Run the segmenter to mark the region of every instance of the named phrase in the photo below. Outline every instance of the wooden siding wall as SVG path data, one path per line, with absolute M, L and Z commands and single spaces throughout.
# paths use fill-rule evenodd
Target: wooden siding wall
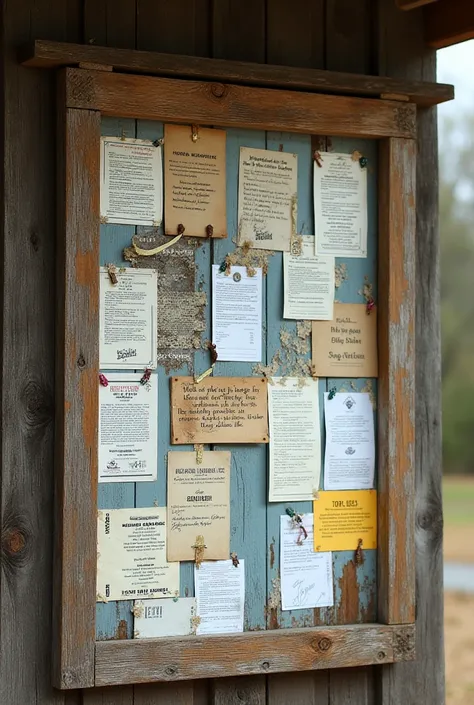
M 435 53 L 423 47 L 421 13 L 400 13 L 393 0 L 86 0 L 6 0 L 3 4 L 4 89 L 2 197 L 3 219 L 2 289 L 3 293 L 2 400 L 0 634 L 0 703 L 7 705 L 275 705 L 389 705 L 444 702 L 442 632 L 440 472 L 439 362 L 436 111 L 421 110 L 417 196 L 418 203 L 417 374 L 417 457 L 418 663 L 376 668 L 252 677 L 67 693 L 54 692 L 50 686 L 53 474 L 55 241 L 55 104 L 53 75 L 18 67 L 15 48 L 30 39 L 40 38 L 160 51 L 435 80 Z

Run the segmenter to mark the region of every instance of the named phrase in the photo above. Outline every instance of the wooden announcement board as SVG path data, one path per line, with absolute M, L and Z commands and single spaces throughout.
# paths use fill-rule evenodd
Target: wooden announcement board
M 258 377 L 209 377 L 196 384 L 192 377 L 172 377 L 171 382 L 171 444 L 208 443 L 218 444 L 227 443 L 268 443 L 267 386 L 267 379 Z

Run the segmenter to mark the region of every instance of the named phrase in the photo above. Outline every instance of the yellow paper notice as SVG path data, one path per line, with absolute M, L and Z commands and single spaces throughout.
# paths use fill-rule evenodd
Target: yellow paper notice
M 373 490 L 365 490 L 361 491 L 320 491 L 318 500 L 314 500 L 314 551 L 333 551 L 356 550 L 359 540 L 363 540 L 362 549 L 375 549 L 377 545 L 377 492 Z

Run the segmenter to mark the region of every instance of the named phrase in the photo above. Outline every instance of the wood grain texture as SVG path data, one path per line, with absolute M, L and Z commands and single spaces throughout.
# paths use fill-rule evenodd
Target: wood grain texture
M 418 141 L 416 192 L 417 209 L 416 226 L 416 360 L 415 434 L 416 502 L 415 534 L 416 558 L 416 662 L 396 665 L 378 670 L 379 705 L 427 703 L 434 705 L 445 705 L 443 627 L 443 581 L 442 542 L 443 524 L 441 490 L 442 472 L 441 431 L 440 318 L 437 117 L 435 110 L 423 110 L 418 113 L 419 136 Z M 420 13 L 400 13 L 390 0 L 379 0 L 379 46 L 383 48 L 379 61 L 381 72 L 403 79 L 432 80 L 436 73 L 436 52 L 426 46 L 423 36 L 423 19 Z M 404 35 L 403 47 L 394 38 Z
M 262 675 L 239 677 L 212 680 L 211 696 L 212 700 L 212 705 L 243 705 L 267 705 L 266 692 L 266 677 Z
M 208 56 L 210 43 L 210 30 L 211 0 L 175 0 L 171 2 L 167 0 L 137 0 L 137 48 L 141 50 L 148 50 L 178 54 L 187 54 L 195 56 Z
M 202 124 L 303 133 L 326 133 L 374 138 L 388 136 L 414 138 L 416 106 L 395 102 L 337 96 L 320 95 L 192 81 L 186 81 L 102 72 L 91 72 L 78 69 L 65 69 L 67 84 L 67 107 L 99 111 L 106 116 Z M 182 112 L 186 102 L 186 113 Z
M 305 672 L 288 674 L 275 674 L 268 677 L 268 704 L 273 705 L 328 705 L 329 701 L 329 671 L 309 671 Z
M 352 71 L 359 74 L 371 74 L 373 54 L 371 50 L 372 35 L 371 30 L 373 11 L 371 0 L 326 0 L 326 67 L 334 71 Z
M 60 83 L 60 105 L 58 125 L 58 205 L 57 291 L 56 410 L 56 473 L 55 590 L 53 598 L 53 612 L 55 621 L 54 680 L 56 687 L 65 688 L 91 687 L 94 683 L 95 606 L 96 582 L 97 443 L 99 332 L 99 283 L 97 273 L 99 257 L 99 157 L 100 113 L 65 109 L 61 101 L 64 86 Z
M 214 57 L 221 59 L 250 61 L 264 63 L 265 59 L 266 13 L 266 0 L 219 0 L 212 3 L 212 24 L 213 28 L 212 39 L 212 53 Z
M 373 97 L 386 93 L 405 95 L 417 105 L 428 106 L 452 100 L 454 96 L 454 86 L 432 82 L 411 81 L 394 78 L 343 72 L 318 70 L 314 68 L 292 67 L 291 62 L 303 63 L 309 56 L 312 66 L 322 67 L 321 48 L 316 38 L 322 30 L 321 20 L 316 20 L 316 10 L 306 2 L 308 17 L 313 19 L 312 25 L 299 15 L 293 13 L 292 26 L 300 44 L 291 46 L 296 55 L 283 66 L 276 65 L 282 60 L 286 24 L 281 26 L 277 19 L 282 16 L 282 11 L 277 12 L 272 4 L 269 9 L 269 20 L 279 33 L 268 44 L 269 61 L 274 65 L 267 65 L 253 62 L 215 59 L 107 47 L 103 46 L 74 44 L 37 40 L 23 46 L 18 55 L 25 66 L 40 68 L 57 68 L 77 65 L 83 61 L 113 66 L 118 71 L 156 75 L 173 78 L 183 78 L 318 92 Z M 180 42 L 175 42 L 173 47 L 182 51 Z M 286 47 L 284 55 L 289 55 Z
M 411 140 L 383 140 L 380 145 L 379 184 L 379 308 L 381 312 L 378 329 L 379 350 L 378 453 L 379 475 L 378 502 L 379 529 L 378 534 L 379 556 L 379 619 L 385 623 L 398 624 L 415 622 L 415 557 L 414 534 L 414 497 L 415 386 L 414 381 L 415 347 L 414 343 L 415 323 L 414 310 L 415 266 L 415 186 L 416 146 Z
M 438 1 L 439 0 L 396 0 L 398 7 L 402 10 L 410 10 L 418 8 Z
M 425 25 L 425 39 L 429 46 L 438 49 L 474 38 L 474 4 L 468 0 L 438 0 L 440 1 L 424 9 Z
M 194 637 L 96 642 L 96 685 L 116 685 L 132 683 L 176 681 L 197 678 L 217 678 L 225 676 L 268 674 L 280 672 L 315 670 L 331 668 L 390 663 L 401 658 L 400 652 L 394 647 L 397 628 L 389 625 L 371 625 L 367 624 L 313 629 L 287 629 L 233 634 L 231 647 L 227 636 Z M 405 631 L 413 633 L 414 627 L 407 626 Z
M 268 64 L 317 69 L 324 67 L 324 0 L 315 0 L 310 3 L 305 0 L 295 0 L 291 3 L 280 0 L 267 0 L 267 34 L 266 41 L 267 53 L 266 60 Z M 323 71 L 315 71 L 314 74 L 325 75 Z M 308 76 L 313 72 L 307 71 Z M 267 70 L 273 68 L 268 65 Z

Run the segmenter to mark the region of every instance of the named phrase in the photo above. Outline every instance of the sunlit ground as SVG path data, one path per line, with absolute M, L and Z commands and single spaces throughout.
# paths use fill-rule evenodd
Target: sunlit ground
M 474 585 L 471 593 L 455 593 L 445 592 L 445 636 L 447 705 L 474 705 Z M 443 494 L 445 527 L 444 540 L 444 555 L 445 561 L 474 564 L 474 476 L 471 478 L 446 478 L 443 484 Z

